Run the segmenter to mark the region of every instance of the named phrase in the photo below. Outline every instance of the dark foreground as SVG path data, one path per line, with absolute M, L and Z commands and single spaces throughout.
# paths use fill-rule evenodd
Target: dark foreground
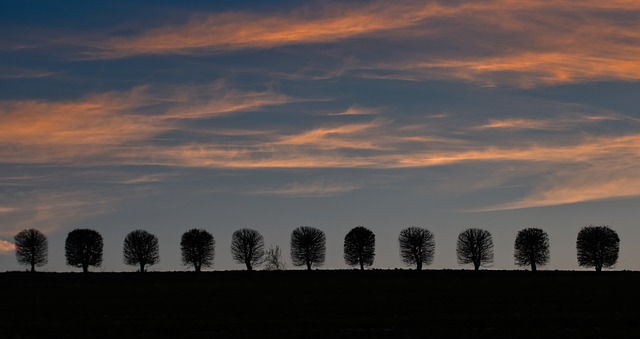
M 581 337 L 591 338 L 640 337 L 640 272 L 569 272 L 449 271 L 312 271 L 288 271 L 284 272 L 208 272 L 200 274 L 188 273 L 101 273 L 84 275 L 79 273 L 0 273 L 2 297 L 0 337 L 17 338 L 75 337 L 80 338 L 139 338 L 310 337 L 389 338 L 432 337 L 500 337 L 504 338 Z

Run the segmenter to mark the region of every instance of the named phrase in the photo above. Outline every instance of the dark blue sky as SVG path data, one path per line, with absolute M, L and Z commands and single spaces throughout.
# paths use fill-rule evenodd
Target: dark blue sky
M 45 270 L 66 271 L 63 252 L 65 235 L 74 228 L 94 228 L 105 236 L 104 270 L 135 270 L 122 264 L 121 243 L 128 232 L 141 227 L 160 237 L 161 261 L 155 270 L 182 270 L 178 246 L 181 233 L 195 227 L 208 229 L 217 240 L 215 269 L 242 269 L 230 259 L 229 244 L 232 231 L 246 226 L 262 232 L 268 245 L 280 245 L 288 258 L 290 232 L 299 225 L 315 226 L 327 232 L 328 253 L 325 268 L 343 268 L 342 241 L 349 229 L 362 224 L 377 233 L 376 268 L 401 267 L 396 236 L 406 226 L 422 226 L 434 231 L 437 246 L 433 268 L 455 268 L 455 241 L 459 232 L 471 226 L 491 230 L 496 248 L 494 269 L 513 269 L 513 242 L 518 229 L 535 226 L 548 231 L 551 241 L 551 269 L 576 269 L 575 238 L 580 228 L 590 224 L 614 226 L 622 238 L 619 269 L 637 269 L 640 174 L 640 61 L 640 5 L 623 1 L 556 2 L 487 0 L 470 2 L 376 1 L 339 2 L 245 1 L 63 2 L 10 2 L 0 14 L 0 247 L 0 270 L 20 270 L 11 250 L 13 235 L 23 228 L 37 227 L 50 237 L 50 258 Z

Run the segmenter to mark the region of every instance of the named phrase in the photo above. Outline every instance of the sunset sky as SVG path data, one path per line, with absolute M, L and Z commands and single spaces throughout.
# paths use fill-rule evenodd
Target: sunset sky
M 42 271 L 79 271 L 64 264 L 64 239 L 75 228 L 94 228 L 104 236 L 104 265 L 97 271 L 136 271 L 122 262 L 122 242 L 127 233 L 140 227 L 160 237 L 160 263 L 149 270 L 181 270 L 179 243 L 181 234 L 194 227 L 209 230 L 216 239 L 215 270 L 244 269 L 230 258 L 231 233 L 245 226 L 262 232 L 266 245 L 280 245 L 290 268 L 289 239 L 292 229 L 305 224 L 326 231 L 327 256 L 324 268 L 347 268 L 342 257 L 344 234 L 359 224 L 375 232 L 378 247 L 373 268 L 407 267 L 400 261 L 397 236 L 402 228 L 420 225 L 435 234 L 436 252 L 432 268 L 458 268 L 454 251 L 457 234 L 469 227 L 487 228 L 494 236 L 496 269 L 515 269 L 512 246 L 518 230 L 535 226 L 549 232 L 552 262 L 543 269 L 578 269 L 575 245 L 577 232 L 585 225 L 612 225 L 622 240 L 617 270 L 640 268 L 640 1 L 545 1 L 529 0 L 443 1 L 215 1 L 64 1 L 11 1 L 0 13 L 0 271 L 22 270 L 12 250 L 13 235 L 25 228 L 38 228 L 49 237 L 49 262 Z

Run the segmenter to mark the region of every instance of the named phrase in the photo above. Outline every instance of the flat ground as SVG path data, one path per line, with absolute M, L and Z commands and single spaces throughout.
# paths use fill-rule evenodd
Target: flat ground
M 503 271 L 410 271 L 406 270 L 340 271 L 311 271 L 270 272 L 138 273 L 6 273 L 0 274 L 2 305 L 0 309 L 0 338 L 47 338 L 52 337 L 121 338 L 280 337 L 408 338 L 413 337 L 495 337 L 510 338 L 585 337 L 589 338 L 640 337 L 640 272 L 551 272 Z

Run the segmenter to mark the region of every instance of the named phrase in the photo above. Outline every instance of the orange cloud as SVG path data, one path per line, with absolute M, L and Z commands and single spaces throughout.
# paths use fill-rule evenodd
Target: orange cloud
M 366 43 L 341 48 L 349 55 L 347 64 L 324 76 L 294 72 L 291 76 L 312 79 L 340 76 L 349 73 L 365 77 L 416 80 L 440 78 L 475 82 L 486 86 L 511 85 L 526 87 L 610 80 L 637 81 L 640 77 L 640 68 L 637 56 L 640 51 L 640 34 L 636 23 L 640 7 L 636 1 L 606 1 L 586 0 L 578 2 L 568 0 L 550 1 L 521 0 L 457 1 L 453 2 L 406 0 L 379 1 L 361 2 L 324 2 L 287 11 L 262 13 L 242 11 L 214 13 L 195 13 L 185 22 L 140 30 L 132 35 L 100 38 L 91 33 L 73 37 L 55 37 L 48 40 L 67 45 L 80 45 L 90 49 L 85 55 L 90 58 L 118 58 L 142 55 L 225 53 L 239 50 L 273 48 L 290 45 L 338 43 L 353 38 L 362 38 Z M 24 70 L 4 72 L 0 71 L 0 76 L 36 77 L 52 75 L 48 72 Z M 373 46 L 383 46 L 373 55 L 370 50 Z M 32 48 L 31 44 L 20 42 L 21 48 Z M 391 42 L 394 48 L 384 48 Z
M 148 117 L 134 114 L 130 111 L 152 104 L 144 95 L 144 88 L 138 88 L 128 93 L 109 93 L 94 95 L 75 101 L 50 102 L 46 101 L 4 101 L 0 110 L 0 116 L 4 122 L 0 126 L 0 143 L 3 162 L 28 163 L 47 162 L 52 160 L 65 161 L 103 153 L 107 149 L 129 142 L 145 140 L 168 127 Z
M 438 30 L 436 37 L 445 43 L 452 40 L 468 45 L 469 49 L 442 56 L 422 52 L 402 56 L 402 61 L 382 62 L 376 65 L 362 65 L 364 70 L 386 69 L 395 72 L 368 76 L 414 80 L 434 78 L 455 79 L 478 83 L 486 86 L 505 85 L 515 85 L 523 87 L 609 80 L 635 81 L 640 79 L 640 62 L 636 56 L 640 53 L 640 32 L 634 22 L 623 18 L 640 13 L 640 5 L 636 2 L 616 1 L 612 2 L 582 1 L 578 3 L 571 1 L 542 2 L 538 1 L 491 1 L 460 5 L 457 16 L 449 21 L 452 25 Z M 434 36 L 414 28 L 414 34 L 420 38 Z M 460 27 L 464 27 L 465 36 L 460 35 Z
M 634 56 L 640 53 L 640 45 L 634 47 L 612 46 L 616 52 L 604 55 L 594 55 L 606 53 L 597 46 L 583 46 L 574 50 L 536 53 L 525 51 L 514 54 L 483 58 L 465 57 L 469 60 L 450 60 L 446 61 L 417 63 L 410 65 L 401 66 L 400 69 L 415 71 L 414 79 L 421 79 L 420 72 L 425 76 L 435 76 L 447 78 L 456 78 L 467 81 L 476 82 L 491 86 L 507 83 L 514 83 L 522 87 L 531 87 L 543 84 L 558 84 L 578 82 L 588 80 L 617 80 L 632 81 L 640 79 L 640 63 Z
M 5 254 L 12 253 L 15 249 L 15 244 L 12 243 L 7 241 L 3 240 L 0 239 L 0 254 Z
M 12 207 L 0 207 L 0 215 L 3 214 L 10 213 L 16 211 L 16 208 Z
M 518 208 L 626 196 L 640 195 L 640 190 L 632 181 L 640 175 L 640 135 L 632 133 L 620 136 L 597 136 L 581 139 L 575 135 L 539 140 L 515 140 L 506 144 L 501 140 L 471 142 L 465 139 L 474 128 L 449 129 L 446 134 L 438 134 L 439 128 L 433 124 L 446 123 L 447 116 L 431 117 L 421 123 L 401 124 L 381 117 L 359 123 L 327 124 L 294 133 L 286 133 L 280 130 L 240 130 L 210 129 L 211 139 L 189 144 L 155 144 L 155 139 L 163 132 L 178 128 L 181 119 L 200 119 L 235 110 L 225 109 L 215 112 L 193 110 L 191 101 L 180 95 L 169 95 L 161 102 L 170 108 L 155 106 L 157 102 L 143 87 L 120 95 L 109 93 L 92 95 L 76 101 L 58 102 L 32 101 L 6 103 L 0 110 L 4 122 L 0 127 L 0 155 L 5 163 L 21 163 L 137 165 L 156 165 L 178 167 L 259 169 L 264 168 L 355 168 L 388 169 L 437 166 L 484 162 L 515 162 L 577 167 L 576 172 L 566 173 L 559 170 L 523 200 L 496 208 Z M 596 124 L 605 120 L 625 118 L 613 115 L 573 117 L 556 120 L 496 119 L 474 129 L 552 128 L 553 124 L 587 123 Z M 278 97 L 277 92 L 223 92 L 222 96 L 202 98 L 217 101 L 224 107 L 232 107 L 237 110 L 253 109 L 279 100 L 265 101 L 264 97 Z M 30 209 L 34 214 L 25 220 L 65 219 L 68 215 L 58 215 L 58 209 Z M 122 181 L 130 184 L 150 183 L 163 180 L 162 176 L 149 175 Z M 61 211 L 76 213 L 85 206 L 81 200 L 66 199 L 71 205 L 59 206 Z M 0 210 L 2 218 L 27 212 L 14 206 L 3 206 Z M 216 136 L 247 136 L 238 141 L 219 143 Z M 304 194 L 302 186 L 283 187 L 283 192 Z M 150 107 L 158 108 L 153 116 L 136 113 Z M 339 188 L 326 184 L 326 194 Z M 238 105 L 237 98 L 247 99 L 246 104 Z M 184 114 L 180 116 L 180 107 L 184 107 Z M 224 100 L 232 102 L 223 106 Z M 323 187 L 315 187 L 321 193 Z M 59 197 L 52 200 L 64 201 Z
M 539 120 L 516 118 L 510 119 L 490 119 L 488 123 L 481 125 L 476 127 L 476 129 L 552 129 L 556 128 L 552 122 L 547 120 Z
M 525 141 L 513 146 L 499 146 L 495 144 L 478 144 L 441 140 L 436 144 L 431 142 L 417 143 L 410 147 L 396 147 L 401 138 L 394 136 L 393 126 L 387 124 L 385 129 L 376 129 L 376 123 L 351 124 L 318 128 L 283 138 L 275 142 L 224 146 L 208 144 L 144 148 L 123 156 L 135 163 L 185 167 L 258 169 L 263 168 L 353 168 L 390 169 L 439 166 L 494 162 L 499 172 L 501 163 L 515 162 L 530 165 L 533 174 L 537 173 L 535 168 L 542 168 L 541 172 L 548 172 L 549 168 L 556 169 L 545 178 L 535 191 L 516 202 L 490 207 L 486 210 L 535 207 L 620 197 L 640 196 L 640 185 L 634 183 L 640 172 L 640 133 L 621 136 L 601 136 L 578 140 L 560 142 L 552 140 L 536 144 Z M 312 194 L 311 186 L 320 194 L 333 194 L 346 189 L 345 185 L 293 185 L 279 189 L 264 190 L 266 193 L 292 195 Z
M 538 119 L 516 118 L 511 118 L 489 119 L 487 123 L 473 127 L 473 129 L 480 130 L 528 130 L 547 130 L 552 131 L 563 130 L 586 124 L 596 124 L 605 121 L 613 121 L 617 120 L 636 121 L 634 118 L 616 114 L 610 114 L 608 115 L 584 115 L 564 116 L 556 117 L 552 119 Z
M 361 107 L 356 105 L 354 105 L 341 112 L 337 113 L 332 113 L 328 115 L 332 115 L 337 116 L 356 115 L 375 115 L 379 113 L 380 113 L 380 109 L 370 108 Z
M 330 42 L 363 34 L 411 26 L 427 17 L 441 15 L 451 12 L 449 8 L 434 3 L 417 5 L 413 2 L 397 3 L 390 5 L 384 2 L 376 2 L 360 6 L 340 4 L 327 5 L 321 9 L 313 8 L 295 11 L 291 13 L 266 15 L 246 12 L 231 12 L 195 17 L 185 24 L 152 29 L 137 36 L 124 38 L 114 38 L 98 47 L 103 50 L 96 55 L 99 57 L 110 58 L 144 54 L 175 54 L 196 52 L 203 49 L 225 51 L 249 48 L 268 48 L 291 44 Z
M 324 126 L 289 135 L 270 136 L 274 141 L 259 140 L 249 143 L 217 145 L 213 143 L 207 143 L 161 147 L 147 145 L 139 148 L 129 148 L 120 154 L 122 160 L 161 165 L 196 167 L 242 168 L 317 168 L 344 167 L 383 168 L 423 167 L 455 164 L 476 161 L 516 161 L 529 162 L 586 163 L 603 158 L 616 157 L 625 153 L 634 158 L 640 156 L 640 135 L 629 135 L 617 137 L 593 137 L 584 141 L 560 144 L 551 139 L 543 143 L 532 143 L 526 140 L 508 147 L 491 144 L 472 143 L 459 139 L 432 136 L 419 129 L 415 130 L 393 125 L 389 120 L 376 119 L 370 122 Z
M 338 125 L 330 127 L 324 127 L 318 128 L 292 135 L 280 137 L 278 141 L 272 143 L 272 145 L 303 146 L 312 146 L 319 149 L 332 149 L 343 148 L 366 149 L 381 149 L 381 145 L 377 145 L 374 138 L 367 138 L 366 133 L 384 125 L 384 120 L 373 120 L 375 121 L 364 123 Z M 355 136 L 360 135 L 360 137 Z
M 206 168 L 224 168 L 247 169 L 274 168 L 356 168 L 375 167 L 377 162 L 374 158 L 347 157 L 341 154 L 328 152 L 324 154 L 301 149 L 284 147 L 280 148 L 262 148 L 258 146 L 238 147 L 223 147 L 211 144 L 200 144 L 198 145 L 188 145 L 169 147 L 145 147 L 137 149 L 130 149 L 121 155 L 120 160 L 126 163 L 137 165 L 155 165 Z
M 312 181 L 314 182 L 294 183 L 288 184 L 283 187 L 274 189 L 267 189 L 259 190 L 252 193 L 257 194 L 277 195 L 299 197 L 324 197 L 336 195 L 352 191 L 359 188 L 359 186 L 351 183 L 343 183 L 319 181 Z
M 191 95 L 180 98 L 177 106 L 162 115 L 162 119 L 200 119 L 213 117 L 236 112 L 245 112 L 271 106 L 288 104 L 297 101 L 291 97 L 268 90 L 264 91 L 242 91 L 225 88 L 221 88 L 218 86 L 213 86 L 211 96 L 204 99 L 200 98 L 195 98 Z
M 95 163 L 100 155 L 103 162 L 113 162 L 122 149 L 152 143 L 154 138 L 163 133 L 180 128 L 178 120 L 211 118 L 222 115 L 260 109 L 264 107 L 295 102 L 293 98 L 271 91 L 243 91 L 234 89 L 223 83 L 219 82 L 202 88 L 184 88 L 163 94 L 161 99 L 147 87 L 139 87 L 127 92 L 113 92 L 94 94 L 73 101 L 48 101 L 36 100 L 0 102 L 0 118 L 3 122 L 0 127 L 0 163 Z M 154 114 L 143 113 L 153 108 Z
M 579 180 L 574 179 L 561 185 L 545 187 L 544 189 L 539 189 L 522 199 L 516 201 L 480 209 L 476 211 L 489 211 L 517 209 L 560 205 L 578 203 L 589 201 L 606 200 L 610 199 L 634 197 L 640 196 L 640 185 L 633 177 L 632 179 L 628 174 L 620 178 L 615 178 L 608 180 L 600 180 L 596 177 L 580 177 Z M 637 170 L 632 174 L 638 175 Z
M 122 37 L 114 38 L 99 46 L 103 50 L 98 55 L 102 57 L 119 57 L 143 54 L 189 53 L 199 49 L 220 50 L 232 50 L 248 48 L 270 48 L 289 44 L 331 42 L 360 35 L 384 31 L 390 31 L 415 26 L 428 19 L 449 18 L 459 16 L 494 15 L 496 22 L 512 14 L 527 12 L 552 14 L 556 10 L 583 12 L 602 10 L 616 11 L 628 11 L 639 10 L 640 6 L 630 1 L 612 1 L 605 4 L 594 0 L 577 3 L 569 1 L 560 1 L 543 3 L 535 1 L 525 1 L 496 0 L 479 2 L 463 2 L 443 5 L 437 2 L 426 3 L 422 1 L 397 1 L 393 2 L 379 1 L 357 4 L 326 3 L 320 8 L 305 8 L 286 13 L 278 13 L 262 14 L 250 12 L 229 12 L 206 15 L 197 15 L 185 23 L 151 29 L 132 37 Z
M 450 52 L 440 48 L 446 55 L 437 55 L 411 47 L 407 52 L 400 48 L 398 54 L 386 51 L 379 56 L 383 61 L 377 63 L 350 61 L 348 66 L 332 76 L 338 76 L 351 69 L 360 71 L 360 76 L 418 80 L 437 77 L 476 82 L 484 85 L 513 84 L 524 87 L 598 80 L 625 80 L 634 81 L 640 79 L 640 33 L 635 22 L 620 19 L 640 12 L 640 5 L 633 1 L 561 1 L 545 2 L 529 0 L 515 2 L 510 0 L 468 1 L 452 3 L 409 1 L 377 1 L 353 4 L 325 3 L 320 7 L 308 7 L 284 13 L 229 12 L 195 16 L 185 23 L 150 29 L 133 36 L 112 38 L 97 45 L 98 51 L 94 56 L 101 58 L 115 58 L 146 54 L 181 54 L 234 51 L 241 49 L 270 48 L 294 44 L 331 43 L 354 37 L 367 36 L 383 46 L 386 40 L 402 41 L 413 46 L 468 41 L 469 50 Z M 375 74 L 374 70 L 389 70 L 393 73 Z M 437 26 L 428 25 L 437 21 Z

